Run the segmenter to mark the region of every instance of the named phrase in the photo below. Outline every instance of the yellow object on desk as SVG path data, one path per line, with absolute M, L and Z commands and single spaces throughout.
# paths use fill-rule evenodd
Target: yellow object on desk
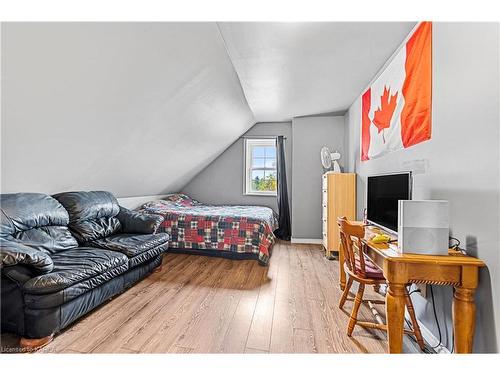
M 386 243 L 390 241 L 391 239 L 391 237 L 387 235 L 382 233 L 380 233 L 373 235 L 370 240 L 371 241 L 374 243 Z

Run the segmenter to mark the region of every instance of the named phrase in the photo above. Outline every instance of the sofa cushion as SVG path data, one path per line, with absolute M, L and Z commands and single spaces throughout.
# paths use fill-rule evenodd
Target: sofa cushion
M 72 233 L 81 244 L 111 235 L 119 232 L 121 228 L 120 222 L 117 217 L 120 210 L 117 200 L 110 192 L 102 191 L 91 191 L 89 192 L 82 191 L 78 192 L 68 192 L 56 194 L 52 196 L 62 204 L 69 214 L 69 227 Z
M 156 247 L 147 251 L 141 253 L 129 259 L 129 269 L 131 269 L 144 264 L 156 258 L 168 250 L 168 246 L 166 243 L 165 245 Z
M 109 218 L 101 218 L 70 224 L 69 227 L 73 235 L 76 237 L 80 244 L 83 244 L 89 241 L 105 237 L 111 235 L 120 231 L 120 223 L 117 218 L 113 217 Z
M 68 229 L 69 217 L 68 213 L 62 205 L 56 200 L 48 195 L 36 193 L 17 193 L 15 194 L 2 194 L 0 198 L 1 203 L 0 226 L 0 237 L 14 241 L 18 241 L 36 250 L 51 254 L 61 251 L 73 248 L 79 245 Z
M 35 277 L 26 282 L 23 286 L 25 293 L 32 294 L 47 294 L 57 292 L 72 287 L 80 289 L 84 291 L 92 288 L 127 270 L 128 266 L 128 258 L 122 253 L 88 247 L 81 247 L 74 249 L 58 253 L 51 256 L 54 265 L 53 272 Z M 109 274 L 109 271 L 116 271 Z
M 126 208 L 120 206 L 120 211 L 117 217 L 121 224 L 123 233 L 134 233 L 151 234 L 156 232 L 164 219 L 162 215 L 151 214 L 142 212 L 132 211 Z
M 78 242 L 67 227 L 63 226 L 47 226 L 42 228 L 31 229 L 23 232 L 19 232 L 13 237 L 18 241 L 37 250 L 51 254 L 74 248 L 78 246 Z
M 116 251 L 126 255 L 127 257 L 132 258 L 142 253 L 160 246 L 168 246 L 169 235 L 166 233 L 158 233 L 156 234 L 119 234 L 96 240 L 89 243 L 90 246 Z
M 53 269 L 53 262 L 50 256 L 44 252 L 36 250 L 30 247 L 24 245 L 14 239 L 10 241 L 0 237 L 0 267 L 2 270 L 7 269 L 11 269 L 18 265 L 27 267 L 35 274 L 42 274 L 51 272 Z

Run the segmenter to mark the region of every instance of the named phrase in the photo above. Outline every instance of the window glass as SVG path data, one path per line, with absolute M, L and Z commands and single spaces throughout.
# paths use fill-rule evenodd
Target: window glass
M 252 152 L 252 157 L 254 158 L 259 157 L 264 158 L 265 156 L 265 147 L 254 146 Z
M 265 147 L 265 154 L 266 158 L 276 158 L 276 148 L 274 147 Z
M 246 194 L 272 195 L 276 195 L 277 185 L 276 177 L 277 173 L 276 148 L 275 139 L 247 139 L 246 142 L 245 158 Z

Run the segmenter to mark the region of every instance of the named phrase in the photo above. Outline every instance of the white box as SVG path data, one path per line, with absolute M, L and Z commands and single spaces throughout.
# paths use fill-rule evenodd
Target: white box
M 448 201 L 438 200 L 400 200 L 398 203 L 398 249 L 400 253 L 428 254 L 429 255 L 447 255 L 449 244 L 449 205 Z

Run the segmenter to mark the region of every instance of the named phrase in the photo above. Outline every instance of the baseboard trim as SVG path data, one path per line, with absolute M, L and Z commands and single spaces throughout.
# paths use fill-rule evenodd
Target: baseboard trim
M 296 238 L 292 237 L 291 239 L 291 243 L 304 244 L 323 244 L 323 240 L 321 239 L 302 238 Z

